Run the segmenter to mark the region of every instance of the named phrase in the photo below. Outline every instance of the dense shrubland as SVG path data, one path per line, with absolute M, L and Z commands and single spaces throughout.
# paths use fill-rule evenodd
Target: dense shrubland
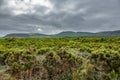
M 120 38 L 118 37 L 115 37 L 111 38 L 28 38 L 24 39 L 18 38 L 4 38 L 0 39 L 0 80 L 120 80 Z

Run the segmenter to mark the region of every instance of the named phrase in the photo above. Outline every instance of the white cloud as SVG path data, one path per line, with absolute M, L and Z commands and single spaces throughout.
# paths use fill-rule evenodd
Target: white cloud
M 6 0 L 6 5 L 4 5 L 4 9 L 11 9 L 11 12 L 15 14 L 15 15 L 26 14 L 35 13 L 36 12 L 35 7 L 38 6 L 42 6 L 47 8 L 45 12 L 46 14 L 50 12 L 52 10 L 53 6 L 49 0 L 21 0 L 23 1 L 19 0 Z
M 38 28 L 38 31 L 41 31 L 39 32 L 44 31 L 40 28 Z

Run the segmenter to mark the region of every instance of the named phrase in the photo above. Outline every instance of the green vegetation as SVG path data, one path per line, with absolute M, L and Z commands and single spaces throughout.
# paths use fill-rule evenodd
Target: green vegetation
M 120 80 L 120 37 L 103 37 L 105 38 L 99 37 L 100 38 L 95 37 L 97 38 L 1 38 L 0 41 L 0 80 Z

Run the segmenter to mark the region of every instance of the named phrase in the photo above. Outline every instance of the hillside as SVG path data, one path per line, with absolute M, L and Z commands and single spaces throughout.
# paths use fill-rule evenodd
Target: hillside
M 25 38 L 34 37 L 49 37 L 49 35 L 42 34 L 36 33 L 11 33 L 13 34 L 8 34 L 4 37 L 9 37 L 7 38 L 12 37 Z
M 89 37 L 102 36 L 120 36 L 120 30 L 116 30 L 118 31 L 108 31 L 95 33 L 85 32 L 74 32 L 70 31 L 62 32 L 57 34 L 51 35 L 42 34 L 38 33 L 31 33 L 33 34 L 29 33 L 16 33 L 8 34 L 4 37 L 20 37 L 24 38 L 35 37 Z
M 104 36 L 120 36 L 120 30 L 115 30 L 117 31 L 109 31 L 96 33 L 97 35 Z

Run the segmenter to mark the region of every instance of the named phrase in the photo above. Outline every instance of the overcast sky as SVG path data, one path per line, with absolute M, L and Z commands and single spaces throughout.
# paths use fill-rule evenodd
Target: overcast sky
M 0 36 L 2 36 L 9 33 L 33 33 L 38 33 L 53 34 L 58 33 L 62 31 L 81 31 L 95 32 L 113 30 L 120 30 L 120 0 L 0 0 Z

